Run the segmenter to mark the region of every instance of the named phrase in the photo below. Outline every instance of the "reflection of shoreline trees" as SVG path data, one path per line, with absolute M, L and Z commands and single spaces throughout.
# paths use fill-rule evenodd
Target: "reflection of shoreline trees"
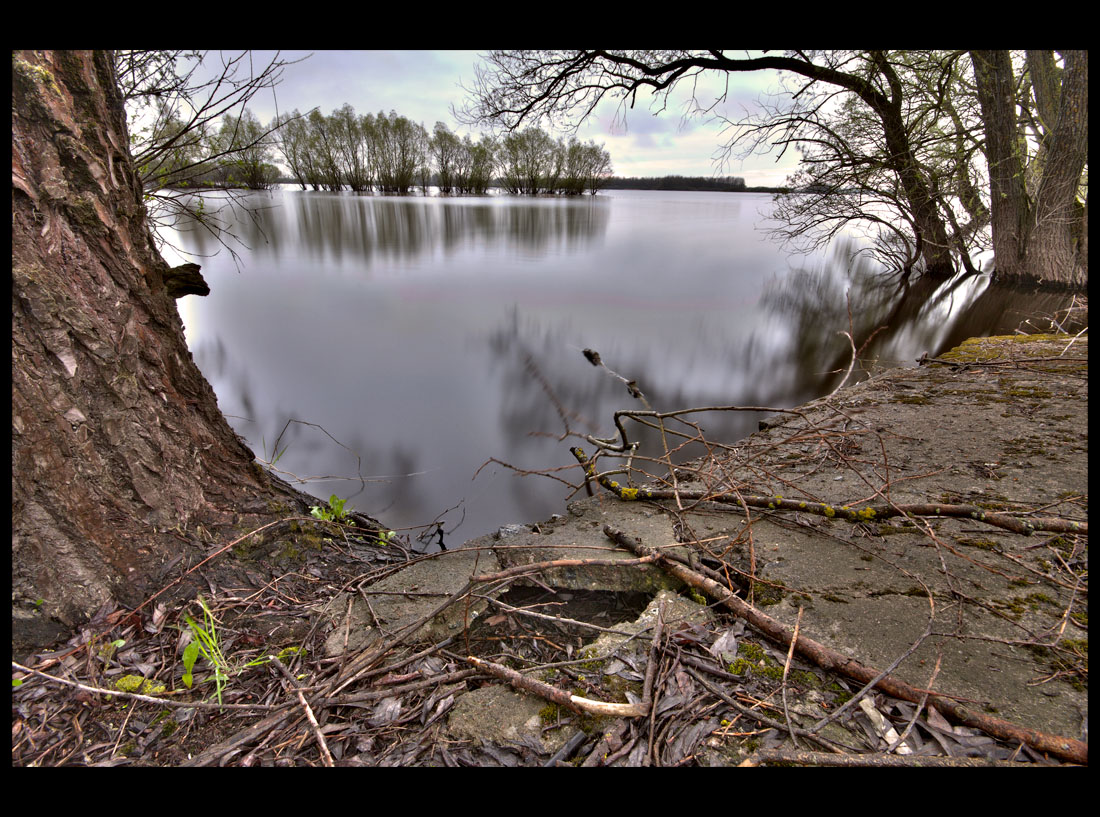
M 592 345 L 615 370 L 635 378 L 658 412 L 707 405 L 794 405 L 829 392 L 848 362 L 849 346 L 837 332 L 849 329 L 845 294 L 850 290 L 857 347 L 880 325 L 890 325 L 862 355 L 896 358 L 910 365 L 925 350 L 935 356 L 934 341 L 960 331 L 982 335 L 1007 308 L 1026 308 L 1031 302 L 998 303 L 994 288 L 980 290 L 981 278 L 922 291 L 922 279 L 912 280 L 908 291 L 869 270 L 849 270 L 852 247 L 821 269 L 783 275 L 756 307 L 758 286 L 696 313 L 691 280 L 667 279 L 668 291 L 686 289 L 684 299 L 606 299 L 597 279 L 569 274 L 572 259 L 548 265 L 548 283 L 562 269 L 561 290 L 538 285 L 537 294 L 552 293 L 553 303 L 518 296 L 515 317 L 474 299 L 520 265 L 493 257 L 530 241 L 566 241 L 575 235 L 600 238 L 610 209 L 603 200 L 407 198 L 281 192 L 245 196 L 286 203 L 260 213 L 270 245 L 255 242 L 255 284 L 241 275 L 236 297 L 255 298 L 249 289 L 265 290 L 263 270 L 281 270 L 273 303 L 282 287 L 297 287 L 287 310 L 259 309 L 260 322 L 250 329 L 239 306 L 224 314 L 237 331 L 263 337 L 263 324 L 299 331 L 288 316 L 301 312 L 301 328 L 319 317 L 328 327 L 376 325 L 379 335 L 348 332 L 324 343 L 315 359 L 393 358 L 403 348 L 408 365 L 341 369 L 332 391 L 312 389 L 330 403 L 354 406 L 354 422 L 340 424 L 300 398 L 301 372 L 281 358 L 275 366 L 250 358 L 253 390 L 264 368 L 290 380 L 291 397 L 262 404 L 258 392 L 249 410 L 244 387 L 231 389 L 233 409 L 263 422 L 253 441 L 273 443 L 288 415 L 319 421 L 364 459 L 364 475 L 401 475 L 438 465 L 441 454 L 421 433 L 401 451 L 398 434 L 370 422 L 365 400 L 344 393 L 344 380 L 363 384 L 364 394 L 376 393 L 397 371 L 408 374 L 401 384 L 422 380 L 409 338 L 425 338 L 433 349 L 456 346 L 446 329 L 447 313 L 478 309 L 469 342 L 477 351 L 463 375 L 470 392 L 429 381 L 390 399 L 405 407 L 400 422 L 423 430 L 422 406 L 441 406 L 441 426 L 462 428 L 453 435 L 455 447 L 486 438 L 464 429 L 460 409 L 476 391 L 479 417 L 489 417 L 494 436 L 474 447 L 473 458 L 448 460 L 469 469 L 456 480 L 444 473 L 371 484 L 351 504 L 377 515 L 393 526 L 423 522 L 463 497 L 470 499 L 465 532 L 509 520 L 539 519 L 560 508 L 564 486 L 547 479 L 533 480 L 488 468 L 469 486 L 470 472 L 492 455 L 520 468 L 575 467 L 567 441 L 557 442 L 564 425 L 533 370 L 543 377 L 562 405 L 590 420 L 596 427 L 570 417 L 571 429 L 608 437 L 614 410 L 638 407 L 621 383 L 590 367 L 579 350 Z M 393 269 L 420 253 L 437 257 L 409 268 L 428 268 L 457 248 L 456 263 L 431 267 L 457 279 L 439 285 L 409 276 L 412 286 L 361 291 L 386 296 L 399 289 L 427 302 L 408 303 L 363 297 L 380 311 L 355 311 L 346 324 L 337 320 L 332 304 L 300 292 L 328 292 L 327 270 L 343 269 L 336 293 L 360 292 L 348 280 L 374 270 Z M 713 412 L 695 416 L 709 440 L 736 441 L 755 430 L 759 415 Z M 287 436 L 295 442 L 280 467 L 300 473 L 341 473 L 303 439 Z M 387 309 L 414 331 L 395 334 L 376 317 Z M 647 457 L 661 451 L 660 435 L 647 430 L 641 441 Z M 316 494 L 347 497 L 342 484 L 320 483 Z M 708 262 L 702 244 L 686 244 L 697 266 Z M 607 269 L 630 269 L 630 255 L 612 257 Z M 472 256 L 492 275 L 480 276 L 463 266 Z M 490 496 L 495 512 L 479 510 L 479 496 Z M 654 281 L 639 267 L 633 283 Z M 715 196 L 723 205 L 727 215 L 737 202 Z M 207 356 L 196 350 L 196 359 L 207 372 Z M 588 268 L 582 252 L 577 266 Z
M 361 429 L 355 429 L 342 441 L 325 428 L 308 420 L 309 412 L 272 403 L 264 397 L 256 381 L 255 367 L 232 359 L 228 349 L 219 335 L 195 348 L 193 355 L 196 363 L 216 389 L 230 425 L 257 457 L 286 481 L 323 500 L 334 492 L 357 508 L 380 514 L 398 507 L 401 520 L 409 524 L 428 519 L 439 512 L 438 500 L 418 478 L 424 473 L 419 461 L 424 452 L 399 440 L 372 441 Z M 341 428 L 336 431 L 342 436 L 348 431 Z
M 589 333 L 575 327 L 546 324 L 514 311 L 488 338 L 488 345 L 499 372 L 501 400 L 499 422 L 506 435 L 509 452 L 524 452 L 523 459 L 507 463 L 518 470 L 528 463 L 567 465 L 576 463 L 568 449 L 578 438 L 557 439 L 565 434 L 606 436 L 613 433 L 612 420 L 615 410 L 642 408 L 622 382 L 602 371 L 594 371 L 577 344 Z M 655 347 L 618 342 L 601 343 L 606 359 L 614 361 L 616 370 L 636 379 L 653 403 L 663 409 L 731 403 L 731 396 L 717 388 L 705 394 L 656 369 L 663 365 Z M 735 441 L 755 431 L 759 416 L 751 413 L 735 414 L 707 414 L 700 420 L 717 439 Z M 661 450 L 660 432 L 640 426 L 635 433 L 644 457 Z M 682 461 L 702 455 L 703 451 L 693 444 L 678 452 L 676 459 Z M 548 482 L 548 496 L 560 491 L 560 487 Z M 754 398 L 737 398 L 737 403 L 750 404 Z M 760 370 L 772 370 L 771 359 Z
M 610 212 L 600 201 L 549 200 L 528 203 L 512 201 L 506 207 L 492 200 L 449 200 L 437 198 L 376 198 L 344 195 L 310 196 L 276 192 L 249 194 L 242 198 L 264 197 L 264 207 L 254 207 L 247 218 L 222 214 L 237 239 L 260 254 L 277 255 L 290 236 L 296 234 L 303 250 L 312 255 L 335 256 L 340 263 L 384 259 L 411 259 L 424 254 L 478 244 L 488 247 L 513 248 L 527 252 L 555 250 L 573 251 L 584 247 L 605 235 Z M 176 220 L 175 229 L 189 233 L 187 251 L 206 256 L 219 249 L 216 241 L 183 216 Z M 281 200 L 282 207 L 269 206 Z
M 1067 305 L 1070 294 L 995 282 L 963 272 L 944 282 L 923 277 L 907 284 L 881 274 L 874 264 L 858 259 L 858 245 L 839 241 L 828 264 L 851 263 L 851 271 L 846 277 L 815 268 L 798 268 L 765 290 L 760 305 L 778 317 L 778 324 L 789 328 L 790 353 L 798 368 L 794 381 L 801 385 L 791 405 L 825 394 L 839 381 L 850 360 L 850 345 L 840 334 L 823 335 L 821 327 L 826 326 L 837 333 L 851 329 L 856 348 L 864 346 L 859 357 L 865 366 L 875 367 L 880 359 L 885 367 L 912 365 L 923 351 L 935 356 L 971 337 L 1013 333 L 1029 317 L 1052 315 Z
M 640 408 L 620 381 L 593 371 L 582 356 L 580 346 L 595 341 L 608 365 L 636 381 L 658 411 L 725 405 L 790 407 L 823 396 L 836 387 L 851 361 L 851 346 L 840 333 L 851 330 L 862 367 L 913 365 L 924 350 L 933 357 L 973 336 L 1013 333 L 1027 318 L 1063 312 L 1072 296 L 1066 292 L 1027 291 L 961 274 L 944 283 L 922 277 L 906 286 L 887 280 L 870 264 L 857 265 L 846 275 L 847 264 L 835 257 L 822 269 L 798 269 L 767 288 L 760 302 L 760 330 L 709 339 L 678 356 L 661 343 L 604 342 L 589 329 L 545 323 L 513 312 L 487 339 L 501 384 L 500 423 L 512 452 L 525 451 L 524 457 L 504 458 L 519 471 L 538 461 L 540 468 L 568 465 L 568 447 L 580 434 L 608 435 L 614 411 Z M 692 416 L 706 431 L 707 439 L 733 443 L 754 432 L 761 417 L 758 413 L 709 412 Z M 659 431 L 639 428 L 636 432 L 642 459 L 663 450 Z M 711 386 L 687 375 L 689 361 L 710 361 L 715 375 Z M 676 453 L 677 462 L 703 454 L 695 443 Z M 739 371 L 739 376 L 724 381 L 720 361 Z M 789 328 L 780 343 L 771 335 L 776 325 Z M 1030 332 L 1046 328 L 1033 320 Z M 556 438 L 573 431 L 572 442 Z M 849 311 L 849 301 L 861 307 Z

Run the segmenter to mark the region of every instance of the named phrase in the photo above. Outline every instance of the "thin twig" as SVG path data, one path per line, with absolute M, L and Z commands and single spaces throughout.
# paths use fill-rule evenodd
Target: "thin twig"
M 313 711 L 296 680 L 279 658 L 274 655 L 268 655 L 269 659 L 284 677 L 295 692 L 298 700 L 309 722 L 322 756 L 322 761 L 326 767 L 335 767 L 334 761 Z
M 798 745 L 791 722 L 787 697 L 787 692 L 788 688 L 787 681 L 792 660 L 798 639 L 804 608 L 800 605 L 793 635 L 788 649 L 781 682 L 782 688 L 782 697 L 785 717 L 787 725 L 792 737 L 792 741 L 797 748 Z
M 37 669 L 27 667 L 13 660 L 10 665 L 18 671 L 29 673 L 50 681 L 94 693 L 120 697 L 161 705 L 184 708 L 194 708 L 220 710 L 224 709 L 255 710 L 267 711 L 281 709 L 282 707 L 263 704 L 223 704 L 189 701 L 179 701 L 164 697 L 146 695 L 119 690 L 97 687 L 61 678 L 48 674 Z

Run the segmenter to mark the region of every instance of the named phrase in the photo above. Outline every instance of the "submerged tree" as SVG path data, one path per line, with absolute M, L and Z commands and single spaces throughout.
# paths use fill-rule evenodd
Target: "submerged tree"
M 373 182 L 369 159 L 369 137 L 362 118 L 357 116 L 351 104 L 346 104 L 333 112 L 329 118 L 332 128 L 337 150 L 342 182 L 356 192 L 370 191 Z
M 315 109 L 307 116 L 307 128 L 308 180 L 313 188 L 334 191 L 341 190 L 344 182 L 340 157 L 340 137 L 338 123 Z
M 383 192 L 406 194 L 416 183 L 428 161 L 429 135 L 423 126 L 391 111 L 388 116 L 380 112 L 374 119 L 372 150 L 375 154 L 378 168 L 378 183 Z
M 556 159 L 556 146 L 552 138 L 540 129 L 531 127 L 505 134 L 501 140 L 499 158 L 500 163 L 501 183 L 507 192 L 519 194 L 536 194 L 550 187 L 550 178 Z
M 509 192 L 519 194 L 555 194 L 578 195 L 588 191 L 594 194 L 611 176 L 611 159 L 606 150 L 593 141 L 582 143 L 574 137 L 568 143 L 563 139 L 556 140 L 547 132 L 533 127 L 503 135 L 499 142 L 498 160 L 502 186 Z
M 475 143 L 468 134 L 463 137 L 462 149 L 457 163 L 456 180 L 457 189 L 462 193 L 485 194 L 489 189 L 497 166 L 499 143 L 490 136 L 484 135 Z
M 214 163 L 214 168 L 202 176 L 202 180 L 224 186 L 244 187 L 254 190 L 268 189 L 273 186 L 278 175 L 278 169 L 272 164 L 274 143 L 270 129 L 264 127 L 252 112 L 246 108 L 239 116 L 227 115 L 222 118 L 220 130 L 210 139 L 210 154 L 222 157 Z
M 566 184 L 565 192 L 579 194 L 587 191 L 593 195 L 606 184 L 611 177 L 613 170 L 610 155 L 601 145 L 597 145 L 593 139 L 583 144 L 573 137 L 565 148 L 566 154 L 566 163 L 564 177 Z
M 13 310 L 12 571 L 13 641 L 40 645 L 86 619 L 106 601 L 135 605 L 164 584 L 164 570 L 181 556 L 206 552 L 210 533 L 230 538 L 272 519 L 271 507 L 306 506 L 306 499 L 263 470 L 220 413 L 213 390 L 195 365 L 185 340 L 180 316 L 166 285 L 167 264 L 158 256 L 147 218 L 146 191 L 131 154 L 116 59 L 108 52 L 13 52 L 12 139 L 12 298 Z
M 273 123 L 276 135 L 275 144 L 285 161 L 291 173 L 303 190 L 307 188 L 309 175 L 308 134 L 307 122 L 296 109 L 289 113 L 278 115 Z
M 429 149 L 437 171 L 438 188 L 441 193 L 448 194 L 454 191 L 457 185 L 457 180 L 465 164 L 462 140 L 456 135 L 442 122 L 437 122 L 429 142 Z

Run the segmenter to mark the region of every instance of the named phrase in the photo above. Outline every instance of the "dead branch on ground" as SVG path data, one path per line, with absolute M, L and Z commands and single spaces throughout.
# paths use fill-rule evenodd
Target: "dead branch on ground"
M 959 723 L 976 728 L 1001 739 L 1026 743 L 1036 749 L 1074 763 L 1087 764 L 1087 743 L 1049 734 L 989 716 L 961 704 L 939 692 L 930 692 L 927 700 L 945 715 Z M 874 682 L 876 687 L 894 697 L 915 703 L 922 701 L 927 691 L 919 690 L 892 676 L 880 672 L 833 650 L 812 639 L 800 636 L 796 648 L 799 654 L 826 670 L 836 672 L 864 683 Z M 747 604 L 721 585 L 671 560 L 661 557 L 659 564 L 664 570 L 721 603 L 770 639 L 785 646 L 791 643 L 794 634 L 786 626 Z M 605 535 L 640 556 L 658 554 L 656 550 L 642 545 L 629 535 L 605 526 Z

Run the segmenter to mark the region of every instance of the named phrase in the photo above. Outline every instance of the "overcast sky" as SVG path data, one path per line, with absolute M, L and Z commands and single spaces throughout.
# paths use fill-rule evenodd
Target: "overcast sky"
M 472 86 L 478 57 L 477 51 L 284 51 L 279 58 L 293 61 L 311 54 L 306 60 L 285 68 L 283 78 L 275 91 L 279 111 L 319 109 L 326 114 L 348 102 L 359 114 L 395 111 L 432 129 L 439 120 L 458 133 L 479 133 L 458 124 L 451 113 L 452 105 L 459 108 L 466 97 L 461 85 Z M 750 186 L 781 184 L 798 160 L 791 150 L 777 163 L 774 156 L 755 156 L 719 167 L 712 161 L 724 140 L 721 123 L 704 116 L 684 117 L 686 93 L 657 115 L 649 100 L 640 96 L 633 110 L 626 111 L 624 128 L 622 109 L 606 102 L 578 133 L 579 138 L 603 144 L 611 155 L 615 176 L 657 176 L 671 174 L 694 176 L 729 175 L 744 177 Z M 699 102 L 709 105 L 724 90 L 728 96 L 720 109 L 729 116 L 740 118 L 745 107 L 753 108 L 761 95 L 776 84 L 772 71 L 740 74 L 716 74 L 700 84 L 695 93 Z M 265 124 L 276 113 L 276 99 L 267 92 L 248 105 Z M 252 56 L 257 68 L 267 64 L 275 52 L 256 51 Z

